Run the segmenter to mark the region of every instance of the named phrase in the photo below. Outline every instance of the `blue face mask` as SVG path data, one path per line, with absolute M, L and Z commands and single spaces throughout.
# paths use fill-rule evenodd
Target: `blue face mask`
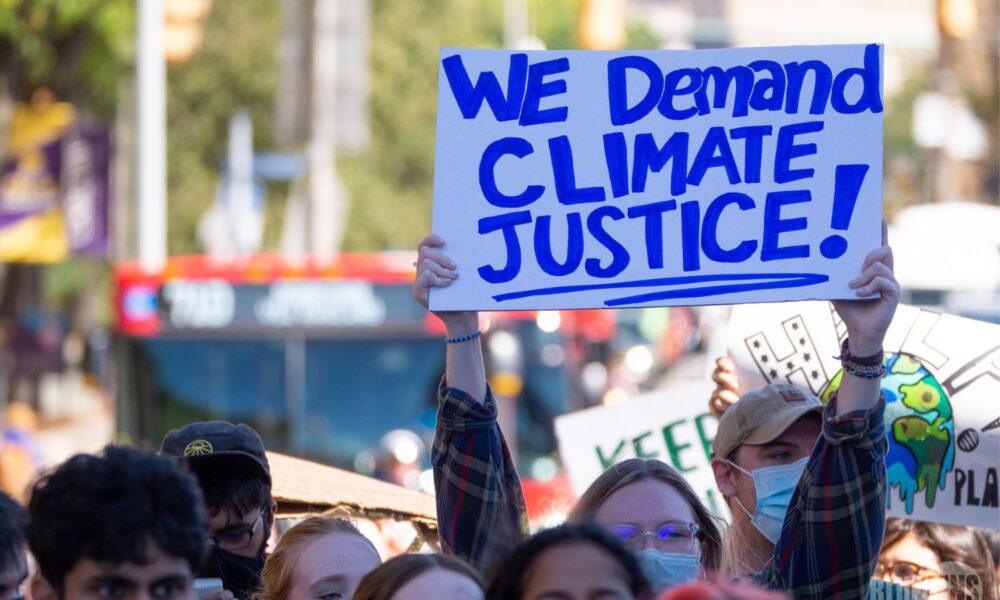
M 736 501 L 744 512 L 751 518 L 751 522 L 765 538 L 775 544 L 779 539 L 784 519 L 794 490 L 808 461 L 808 456 L 791 464 L 761 468 L 749 472 L 728 460 L 731 466 L 753 478 L 756 495 L 756 510 L 752 515 L 737 497 Z
M 699 572 L 700 562 L 698 555 L 672 553 L 664 552 L 654 548 L 647 548 L 637 553 L 637 557 L 642 571 L 655 593 L 688 582 L 696 580 Z

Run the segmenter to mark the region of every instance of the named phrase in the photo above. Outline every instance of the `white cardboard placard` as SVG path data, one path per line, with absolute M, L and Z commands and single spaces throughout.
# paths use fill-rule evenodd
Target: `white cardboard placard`
M 865 255 L 880 245 L 882 154 L 882 48 L 875 44 L 678 51 L 529 51 L 442 49 L 439 73 L 433 231 L 446 240 L 446 252 L 457 262 L 460 276 L 449 288 L 431 291 L 431 310 L 593 308 L 627 306 L 719 304 L 855 297 L 846 283 L 857 275 Z

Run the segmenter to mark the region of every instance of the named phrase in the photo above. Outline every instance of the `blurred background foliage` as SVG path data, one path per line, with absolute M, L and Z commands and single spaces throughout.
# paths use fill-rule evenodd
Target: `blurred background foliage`
M 134 0 L 0 0 L 0 76 L 4 81 L 4 92 L 14 99 L 25 100 L 35 88 L 43 85 L 53 89 L 59 98 L 79 105 L 89 113 L 102 118 L 112 118 L 118 105 L 120 83 L 131 73 L 134 42 Z
M 199 218 L 215 200 L 220 165 L 226 156 L 229 121 L 233 113 L 241 108 L 248 112 L 254 124 L 254 144 L 257 151 L 274 149 L 274 121 L 273 114 L 279 75 L 278 48 L 281 30 L 281 6 L 276 0 L 221 0 L 214 2 L 204 24 L 205 35 L 199 48 L 189 61 L 169 68 L 167 85 L 168 249 L 170 254 L 200 254 L 196 231 Z M 270 248 L 275 248 L 286 191 L 285 186 L 270 186 L 268 190 L 265 222 L 273 226 L 268 229 Z
M 413 248 L 430 227 L 432 195 L 438 57 L 441 46 L 501 48 L 503 39 L 503 3 L 474 0 L 427 0 L 419 2 L 371 0 L 370 146 L 362 153 L 338 158 L 338 172 L 350 195 L 350 207 L 344 245 L 346 252 Z M 246 108 L 254 121 L 255 146 L 259 151 L 274 150 L 274 110 L 279 68 L 276 49 L 281 29 L 280 4 L 272 0 L 215 1 L 205 24 L 206 38 L 190 62 L 170 68 L 168 84 L 169 251 L 172 255 L 199 252 L 195 235 L 198 219 L 215 198 L 219 162 L 225 157 L 227 123 L 235 107 Z M 532 30 L 550 49 L 576 47 L 577 0 L 531 0 Z M 268 184 L 264 242 L 265 250 L 277 250 L 287 192 L 286 185 Z M 632 26 L 628 33 L 629 47 L 658 47 L 658 42 L 645 26 Z

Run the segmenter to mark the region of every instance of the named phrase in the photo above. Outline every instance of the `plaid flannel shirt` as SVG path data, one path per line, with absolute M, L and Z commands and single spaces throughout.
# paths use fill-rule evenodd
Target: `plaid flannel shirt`
M 464 560 L 483 573 L 488 573 L 495 564 L 505 558 L 528 535 L 527 516 L 521 485 L 505 440 L 497 422 L 497 407 L 488 386 L 485 401 L 480 403 L 464 392 L 455 388 L 448 388 L 443 379 L 440 385 L 436 432 L 432 453 L 439 532 L 443 550 Z
M 823 433 L 817 443 L 792 498 L 771 565 L 753 579 L 763 586 L 787 591 L 793 598 L 864 598 L 880 551 L 885 519 L 885 457 L 887 446 L 884 429 L 884 398 L 874 409 L 834 417 L 834 399 L 824 413 Z M 439 389 L 439 405 L 436 436 L 432 451 L 439 530 L 443 549 L 486 573 L 518 545 L 528 535 L 526 510 L 521 485 L 506 443 L 496 421 L 497 409 L 488 386 L 485 401 L 480 404 L 463 391 L 447 387 L 443 379 Z
M 884 424 L 885 396 L 870 410 L 835 415 L 836 397 L 824 409 L 822 431 L 791 499 L 772 561 L 754 580 L 772 589 L 782 589 L 795 598 L 827 598 L 856 599 L 865 598 L 880 552 L 886 517 L 886 475 L 885 458 L 888 448 Z

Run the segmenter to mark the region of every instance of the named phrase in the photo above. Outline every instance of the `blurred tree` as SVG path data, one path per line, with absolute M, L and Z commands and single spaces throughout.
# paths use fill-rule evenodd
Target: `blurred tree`
M 201 252 L 195 237 L 199 218 L 215 199 L 220 165 L 226 156 L 229 117 L 240 107 L 248 111 L 254 124 L 255 148 L 269 149 L 274 147 L 272 114 L 278 78 L 277 43 L 280 37 L 280 4 L 274 0 L 215 1 L 204 23 L 204 37 L 200 46 L 189 60 L 168 70 L 168 157 L 168 249 L 170 254 L 188 254 Z M 285 194 L 285 186 L 271 186 L 268 191 L 266 221 L 269 226 L 265 244 L 273 249 L 282 214 L 280 210 Z
M 396 0 L 372 0 L 370 112 L 371 142 L 367 151 L 355 157 L 340 159 L 338 170 L 350 192 L 351 203 L 344 245 L 347 250 L 412 249 L 430 229 L 434 159 L 435 122 L 439 49 L 443 47 L 499 47 L 502 43 L 502 3 L 476 0 L 428 0 L 420 2 L 400 2 Z
M 927 167 L 933 156 L 928 150 L 919 146 L 913 138 L 913 116 L 915 100 L 927 89 L 932 76 L 932 64 L 911 66 L 908 77 L 893 96 L 886 98 L 884 114 L 884 147 L 885 163 L 884 168 L 883 209 L 885 217 L 891 222 L 896 213 L 909 206 L 932 200 L 932 186 Z
M 431 216 L 439 49 L 443 47 L 501 47 L 503 38 L 503 3 L 483 0 L 428 0 L 421 2 L 401 2 L 397 0 L 372 0 L 371 81 L 371 146 L 362 155 L 338 160 L 339 172 L 352 195 L 344 250 L 412 249 L 431 228 Z M 571 49 L 577 47 L 576 24 L 579 8 L 577 0 L 532 0 L 529 4 L 531 32 L 552 49 Z M 629 26 L 627 46 L 653 48 L 659 46 L 654 36 L 644 27 Z
M 6 139 L 6 128 L 13 102 L 27 99 L 35 88 L 43 85 L 52 89 L 60 99 L 74 103 L 82 112 L 106 119 L 113 115 L 117 104 L 120 83 L 129 72 L 134 41 L 134 9 L 132 0 L 0 0 L 0 139 Z

